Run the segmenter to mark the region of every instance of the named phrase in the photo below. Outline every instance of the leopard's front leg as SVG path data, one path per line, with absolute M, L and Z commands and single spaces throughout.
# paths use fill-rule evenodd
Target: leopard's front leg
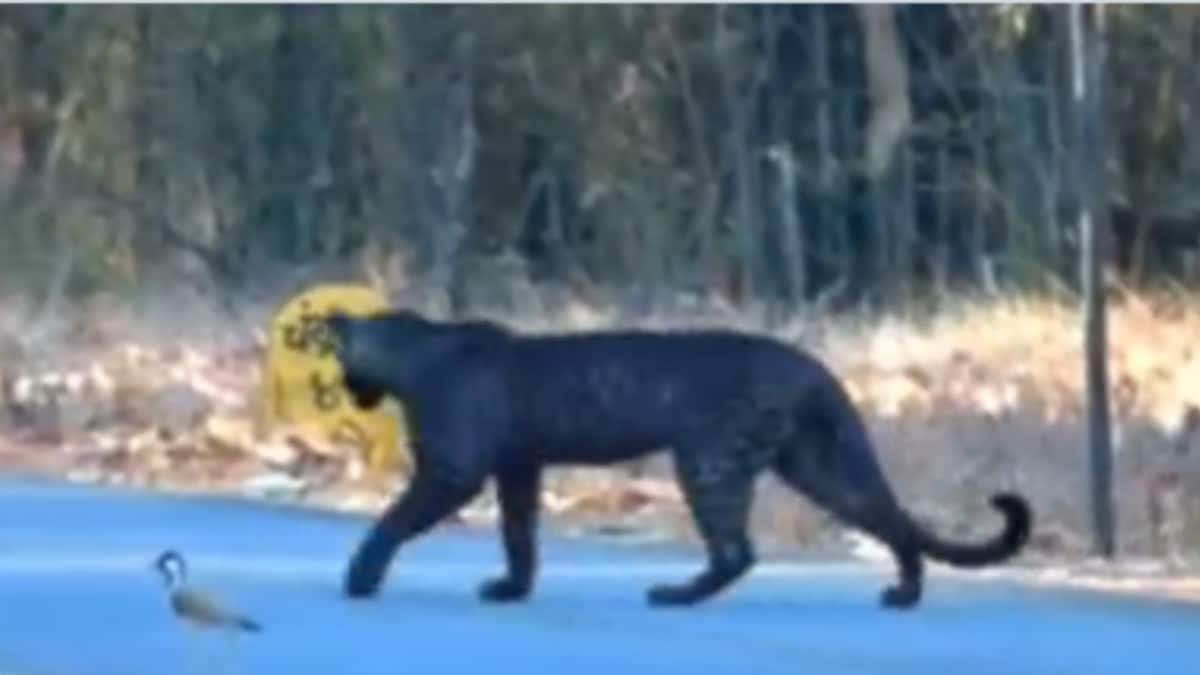
M 529 463 L 514 467 L 506 467 L 497 472 L 498 494 L 501 511 L 501 527 L 507 566 L 506 575 L 485 582 L 480 588 L 480 595 L 483 600 L 491 602 L 511 602 L 525 599 L 532 590 L 537 563 L 536 536 L 540 496 L 541 468 Z
M 372 595 L 376 592 L 394 555 L 400 546 L 424 533 L 442 520 L 454 513 L 480 492 L 483 482 L 480 475 L 436 466 L 418 467 L 407 490 L 390 505 L 371 529 L 351 558 L 344 581 L 344 591 L 349 597 L 360 598 Z

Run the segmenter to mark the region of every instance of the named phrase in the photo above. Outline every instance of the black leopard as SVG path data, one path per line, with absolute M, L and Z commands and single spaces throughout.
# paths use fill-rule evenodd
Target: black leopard
M 721 330 L 659 332 L 627 330 L 558 335 L 525 335 L 490 322 L 440 322 L 400 309 L 364 319 L 335 314 L 327 319 L 346 386 L 358 406 L 371 409 L 388 393 L 403 401 L 413 430 L 415 471 L 409 486 L 381 515 L 351 558 L 343 585 L 347 596 L 361 597 L 375 594 L 397 549 L 444 519 L 479 493 L 489 478 L 496 479 L 507 574 L 481 585 L 481 598 L 493 602 L 524 600 L 532 590 L 537 563 L 536 536 L 542 468 L 557 464 L 608 464 L 669 448 L 677 479 L 708 553 L 707 567 L 686 582 L 652 586 L 647 599 L 654 606 L 692 605 L 714 596 L 749 571 L 756 559 L 747 524 L 757 477 L 766 469 L 846 523 L 873 535 L 889 547 L 899 567 L 899 582 L 885 589 L 880 600 L 885 607 L 906 608 L 916 605 L 922 595 L 923 555 L 965 568 L 1000 563 L 1020 552 L 1028 538 L 1033 517 L 1026 501 L 1017 494 L 997 493 L 990 502 L 1006 519 L 1004 530 L 986 543 L 951 542 L 921 527 L 899 504 L 882 471 L 862 420 L 836 377 L 814 357 L 766 337 Z

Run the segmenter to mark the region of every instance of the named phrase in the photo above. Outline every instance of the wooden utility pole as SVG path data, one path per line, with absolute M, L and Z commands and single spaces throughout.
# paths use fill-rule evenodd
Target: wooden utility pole
M 1075 113 L 1075 139 L 1076 182 L 1081 243 L 1081 271 L 1084 300 L 1084 341 L 1091 507 L 1094 553 L 1112 559 L 1116 553 L 1111 425 L 1108 391 L 1106 310 L 1102 275 L 1103 245 L 1102 233 L 1108 229 L 1108 215 L 1105 185 L 1102 72 L 1104 56 L 1101 17 L 1095 5 L 1070 4 L 1069 8 L 1072 73 L 1072 95 Z

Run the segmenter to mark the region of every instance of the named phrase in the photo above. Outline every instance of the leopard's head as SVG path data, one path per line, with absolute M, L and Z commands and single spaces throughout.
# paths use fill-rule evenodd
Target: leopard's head
M 342 372 L 342 383 L 358 408 L 369 410 L 378 406 L 386 394 L 385 389 L 377 383 L 382 379 L 374 374 L 371 339 L 369 327 L 371 319 L 367 317 L 355 317 L 339 311 L 329 313 L 325 320 L 334 354 Z
M 395 309 L 366 316 L 354 316 L 338 311 L 331 312 L 326 319 L 334 354 L 342 370 L 344 383 L 360 408 L 374 408 L 387 393 L 399 398 L 410 389 L 429 365 L 453 343 L 451 331 L 439 330 L 436 324 L 409 310 Z

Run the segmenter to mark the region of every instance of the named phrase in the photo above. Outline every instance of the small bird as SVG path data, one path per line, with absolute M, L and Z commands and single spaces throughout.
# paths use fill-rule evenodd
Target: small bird
M 169 549 L 162 552 L 157 558 L 153 566 L 163 577 L 170 596 L 170 604 L 174 613 L 197 627 L 208 628 L 233 628 L 248 632 L 259 632 L 263 629 L 257 622 L 223 608 L 216 601 L 197 590 L 185 586 L 187 572 L 184 558 L 176 551 Z

